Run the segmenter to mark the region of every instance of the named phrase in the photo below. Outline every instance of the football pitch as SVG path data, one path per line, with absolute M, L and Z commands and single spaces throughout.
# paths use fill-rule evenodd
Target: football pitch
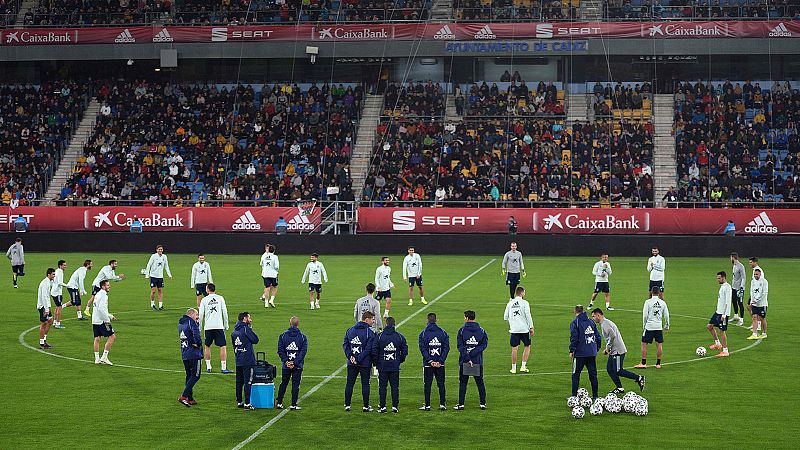
M 299 282 L 308 256 L 279 254 L 281 265 L 276 309 L 265 309 L 259 298 L 262 292 L 258 248 L 252 256 L 206 254 L 219 294 L 226 298 L 232 329 L 237 313 L 249 310 L 261 342 L 255 348 L 277 365 L 276 342 L 292 315 L 300 316 L 300 328 L 310 339 L 301 389 L 301 411 L 260 410 L 244 411 L 235 407 L 234 375 L 221 375 L 217 349 L 212 352 L 214 374 L 203 373 L 194 391 L 199 404 L 189 409 L 177 403 L 184 381 L 177 331 L 178 320 L 196 300 L 188 278 L 196 255 L 172 254 L 166 246 L 174 279 L 165 279 L 165 312 L 149 310 L 149 284 L 140 273 L 151 252 L 147 248 L 140 254 L 26 254 L 26 275 L 13 290 L 9 266 L 3 268 L 4 303 L 0 329 L 5 379 L 0 388 L 5 406 L 0 441 L 1 448 L 38 448 L 45 445 L 67 448 L 233 448 L 246 441 L 246 448 L 491 448 L 495 447 L 714 448 L 730 445 L 742 448 L 794 448 L 800 435 L 796 423 L 799 397 L 792 384 L 800 367 L 799 340 L 791 305 L 799 287 L 796 260 L 759 257 L 770 284 L 769 338 L 758 341 L 746 340 L 749 330 L 732 325 L 729 329 L 730 358 L 697 357 L 694 349 L 714 343 L 705 328 L 717 299 L 716 271 L 732 271 L 726 254 L 713 258 L 670 258 L 668 248 L 661 249 L 666 259 L 666 295 L 673 327 L 665 336 L 663 368 L 637 371 L 647 376 L 648 416 L 609 413 L 573 420 L 565 402 L 570 393 L 569 325 L 575 303 L 587 305 L 594 285 L 592 257 L 525 257 L 528 278 L 522 279 L 536 324 L 528 374 L 510 374 L 509 333 L 502 314 L 509 294 L 501 272 L 501 255 L 427 256 L 422 248 L 427 306 L 421 305 L 416 292 L 414 306 L 408 306 L 407 286 L 402 279 L 402 255 L 392 255 L 394 303 L 391 310 L 409 344 L 410 355 L 401 370 L 400 414 L 361 413 L 360 389 L 356 386 L 352 413 L 343 411 L 344 379 L 342 341 L 346 329 L 353 324 L 353 304 L 373 278 L 381 256 L 320 255 L 331 281 L 324 285 L 321 310 L 309 311 L 307 286 Z M 74 307 L 63 311 L 65 329 L 49 331 L 50 351 L 39 351 L 36 289 L 46 270 L 62 258 L 68 262 L 66 277 L 87 258 L 95 261 L 86 281 L 87 289 L 100 267 L 114 257 L 128 279 L 111 285 L 108 310 L 116 316 L 117 341 L 110 354 L 114 367 L 93 365 L 91 322 L 77 322 Z M 452 342 L 447 367 L 447 406 L 456 405 L 458 392 L 456 335 L 466 309 L 472 309 L 490 338 L 485 360 L 488 410 L 479 411 L 476 386 L 470 381 L 465 411 L 417 411 L 423 400 L 421 360 L 417 342 L 428 312 L 435 312 Z M 643 305 L 648 285 L 647 258 L 616 258 L 611 254 L 612 305 L 618 309 L 606 313 L 619 327 L 628 348 L 626 367 L 638 363 Z M 605 370 L 606 356 L 597 355 L 601 396 L 614 388 Z M 373 379 L 371 405 L 378 406 L 377 379 Z M 632 381 L 623 379 L 625 390 L 639 390 Z M 234 365 L 232 348 L 229 344 L 229 369 Z M 654 363 L 655 347 L 651 346 L 649 363 Z M 584 372 L 581 386 L 590 387 Z

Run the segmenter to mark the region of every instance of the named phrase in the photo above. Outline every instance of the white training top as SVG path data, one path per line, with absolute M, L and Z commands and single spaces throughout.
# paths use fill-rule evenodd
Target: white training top
M 764 278 L 765 278 L 765 274 L 762 268 L 759 268 L 761 267 L 757 265 L 753 268 L 753 272 L 755 272 L 755 269 L 757 269 L 761 270 L 761 277 Z M 751 273 L 751 279 L 755 279 L 753 275 Z
M 95 296 L 92 313 L 92 325 L 99 325 L 110 322 L 112 317 L 108 310 L 108 293 L 104 290 L 100 290 Z
M 55 297 L 63 295 L 63 288 L 68 286 L 63 282 L 64 278 L 64 271 L 60 268 L 55 268 L 55 277 L 53 281 L 51 291 L 51 295 Z
M 420 255 L 416 253 L 412 255 L 406 255 L 403 261 L 403 277 L 404 279 L 412 277 L 420 277 L 422 274 L 422 263 Z
M 68 288 L 80 290 L 79 291 L 80 294 L 86 294 L 86 291 L 84 287 L 84 283 L 87 272 L 87 268 L 85 266 L 81 266 L 73 272 L 67 284 Z
M 670 327 L 669 311 L 666 302 L 655 296 L 645 301 L 643 311 L 643 327 L 645 331 L 654 331 L 658 330 L 669 329 Z M 665 326 L 662 326 L 662 317 L 664 321 Z
M 593 267 L 592 272 L 595 276 L 595 282 L 609 282 L 608 277 L 612 272 L 610 263 L 606 262 L 604 263 L 602 260 L 595 263 Z
M 660 255 L 655 256 L 651 256 L 648 260 L 647 267 L 648 272 L 650 272 L 650 281 L 664 281 L 665 259 Z
M 509 330 L 510 333 L 529 333 L 530 329 L 533 328 L 533 323 L 530 310 L 529 302 L 518 296 L 508 302 L 504 314 L 504 320 L 508 321 L 510 329 Z
M 165 254 L 159 255 L 155 253 L 151 255 L 151 256 L 147 264 L 146 269 L 146 276 L 154 278 L 163 278 L 164 270 L 166 270 L 168 276 L 172 278 L 167 257 Z
M 203 330 L 227 330 L 229 326 L 227 307 L 223 297 L 216 294 L 210 294 L 202 299 L 199 311 L 199 317 L 200 325 Z
M 391 267 L 383 264 L 376 269 L 375 278 L 376 291 L 380 292 L 390 290 L 394 285 L 391 281 L 390 277 L 391 275 Z
M 754 279 L 751 281 L 750 296 L 752 306 L 761 307 L 768 306 L 768 281 L 762 276 L 759 280 Z
M 107 280 L 115 281 L 119 281 L 122 279 L 116 275 L 114 270 L 112 269 L 110 265 L 107 265 L 102 267 L 92 283 L 92 285 L 99 288 L 102 281 Z
M 190 281 L 190 287 L 194 288 L 196 284 L 202 284 L 213 283 L 213 279 L 209 263 L 205 261 L 202 264 L 198 261 L 193 264 L 191 276 Z
M 730 316 L 731 309 L 732 293 L 732 286 L 726 282 L 721 284 L 719 289 L 716 309 L 716 313 L 722 315 L 723 317 Z
M 45 277 L 40 283 L 38 289 L 37 309 L 42 308 L 49 310 L 51 306 L 51 290 L 53 283 L 49 278 Z
M 277 255 L 268 252 L 264 252 L 261 257 L 260 264 L 262 268 L 262 278 L 277 278 L 279 269 L 279 260 Z
M 301 279 L 301 283 L 305 283 L 307 278 L 309 283 L 314 284 L 322 284 L 323 278 L 326 283 L 328 282 L 327 274 L 323 264 L 318 261 L 314 262 L 309 262 L 306 267 Z

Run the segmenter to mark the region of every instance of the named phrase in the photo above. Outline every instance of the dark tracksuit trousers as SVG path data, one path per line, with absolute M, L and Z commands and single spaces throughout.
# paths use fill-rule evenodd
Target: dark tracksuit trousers
M 463 368 L 460 364 L 459 371 L 459 405 L 464 405 L 467 387 L 470 376 L 466 375 L 463 375 Z M 475 381 L 479 392 L 479 400 L 481 405 L 486 405 L 486 394 L 483 376 L 483 367 L 481 364 L 480 372 L 480 376 L 474 376 Z
M 291 406 L 296 406 L 298 401 L 299 391 L 303 369 L 299 368 L 289 369 L 283 366 L 281 382 L 278 391 L 277 404 L 282 404 L 285 393 L 290 380 L 291 380 L 292 384 L 291 396 L 292 398 Z
M 370 386 L 370 366 L 365 367 L 348 365 L 347 368 L 347 379 L 345 391 L 345 406 L 350 406 L 353 390 L 356 380 L 360 374 L 361 381 L 363 404 L 364 407 L 369 406 Z
M 400 377 L 399 379 L 400 371 L 379 371 L 379 391 L 380 407 L 382 408 L 386 406 L 387 389 L 387 384 L 391 386 L 392 407 L 397 408 L 399 404 L 399 387 Z
M 194 400 L 193 395 L 193 386 L 199 381 L 201 373 L 201 359 L 192 359 L 190 360 L 183 360 L 186 375 L 185 382 L 185 387 L 182 396 L 190 400 Z
M 591 356 L 589 357 L 575 357 L 573 361 L 572 384 L 572 395 L 576 397 L 579 386 L 581 373 L 584 367 L 586 367 L 589 377 L 591 385 L 593 398 L 598 398 L 598 382 L 596 366 L 596 356 Z
M 253 382 L 254 366 L 236 366 L 236 397 L 237 403 L 241 403 L 250 404 L 252 384 Z M 242 391 L 244 391 L 244 403 L 242 400 Z
M 617 388 L 622 388 L 620 377 L 628 378 L 637 382 L 640 376 L 623 368 L 625 354 L 609 355 L 606 369 L 613 382 Z
M 436 379 L 439 393 L 440 405 L 445 405 L 445 397 L 446 399 L 445 390 L 445 367 L 436 367 L 425 366 L 423 369 L 424 389 L 425 401 L 425 406 L 430 406 L 430 400 L 432 388 L 432 382 L 435 376 Z

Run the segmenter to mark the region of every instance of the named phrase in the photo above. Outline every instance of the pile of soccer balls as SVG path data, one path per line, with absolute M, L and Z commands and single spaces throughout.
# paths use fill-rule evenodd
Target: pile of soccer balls
M 593 402 L 588 392 L 585 388 L 580 388 L 577 393 L 577 396 L 572 396 L 567 399 L 567 404 L 571 411 L 573 418 L 580 419 L 584 417 L 587 409 L 591 415 L 597 416 L 602 414 L 604 410 L 613 413 L 619 413 L 624 412 L 634 414 L 637 416 L 644 416 L 648 414 L 648 401 L 643 397 L 633 392 L 627 392 L 621 399 L 615 393 L 610 393 L 605 397 L 599 398 Z

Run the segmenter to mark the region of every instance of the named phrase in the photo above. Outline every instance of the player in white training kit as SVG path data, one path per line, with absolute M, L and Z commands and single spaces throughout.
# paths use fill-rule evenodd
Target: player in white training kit
M 154 299 L 157 291 L 158 294 L 158 310 L 164 310 L 163 305 L 163 292 L 164 280 L 163 276 L 165 270 L 170 279 L 172 278 L 167 256 L 163 254 L 164 249 L 162 245 L 156 246 L 156 253 L 152 254 L 146 266 L 144 276 L 146 280 L 149 277 L 151 291 L 150 296 L 150 302 L 152 310 L 156 310 Z
M 752 286 L 752 282 L 755 278 L 755 270 L 759 269 L 761 273 L 761 277 L 765 279 L 765 274 L 764 270 L 760 266 L 757 257 L 750 257 L 748 261 L 749 261 L 749 265 L 752 269 L 751 284 Z M 751 303 L 752 299 L 748 300 L 747 309 L 753 319 L 757 325 L 757 331 L 761 331 L 761 325 L 760 321 L 755 321 L 755 317 L 752 317 L 752 308 Z
M 100 364 L 113 365 L 108 358 L 108 354 L 116 339 L 115 333 L 111 325 L 111 321 L 116 320 L 115 316 L 109 313 L 108 306 L 108 292 L 110 289 L 110 281 L 107 279 L 100 282 L 98 291 L 94 297 L 94 307 L 92 313 L 92 321 L 94 337 L 93 349 L 94 347 L 95 364 Z M 102 356 L 100 356 L 99 349 L 101 337 L 106 337 L 107 339 Z
M 52 300 L 56 307 L 55 309 L 54 328 L 61 329 L 65 328 L 61 323 L 61 316 L 63 305 L 63 288 L 68 286 L 64 282 L 64 271 L 67 267 L 66 261 L 60 259 L 57 263 L 57 267 L 55 270 L 55 276 L 52 284 L 51 293 Z
M 39 332 L 39 344 L 41 349 L 48 349 L 52 347 L 46 341 L 48 332 L 53 322 L 53 318 L 51 312 L 51 291 L 55 275 L 55 269 L 49 267 L 46 272 L 46 276 L 39 284 L 37 295 L 37 307 L 39 314 L 40 325 Z
M 213 278 L 210 265 L 205 259 L 204 255 L 202 253 L 198 255 L 198 261 L 193 264 L 190 281 L 190 287 L 194 289 L 196 293 L 197 306 L 199 307 L 202 299 L 207 293 L 206 290 L 207 283 L 213 283 Z
M 94 302 L 95 296 L 101 289 L 101 282 L 106 280 L 118 282 L 126 278 L 125 274 L 116 275 L 115 270 L 117 268 L 118 264 L 117 260 L 111 259 L 108 265 L 102 267 L 95 278 L 92 284 L 92 291 L 91 296 L 83 313 L 90 316 L 90 308 Z
M 659 253 L 659 248 L 654 246 L 651 251 L 652 255 L 648 260 L 647 265 L 647 269 L 649 273 L 649 279 L 650 281 L 648 291 L 649 293 L 654 287 L 658 287 L 660 291 L 658 297 L 663 300 L 665 285 L 664 287 L 665 269 L 665 259 Z
M 769 285 L 760 268 L 756 268 L 753 272 L 753 279 L 751 280 L 750 297 L 751 312 L 753 320 L 751 328 L 753 334 L 746 339 L 762 339 L 767 337 L 767 324 L 766 319 L 768 303 L 768 297 Z M 758 330 L 762 330 L 762 334 L 758 335 Z
M 207 369 L 207 372 L 211 372 L 211 345 L 212 343 L 218 346 L 220 350 L 221 373 L 226 374 L 234 372 L 227 369 L 227 348 L 226 335 L 225 331 L 229 329 L 229 324 L 227 308 L 224 298 L 215 292 L 215 285 L 211 283 L 206 284 L 207 295 L 202 299 L 199 310 L 199 324 L 204 333 L 204 357 Z
M 408 247 L 408 252 L 403 261 L 403 280 L 409 282 L 409 306 L 413 306 L 413 300 L 414 284 L 418 286 L 421 298 L 421 303 L 426 306 L 427 302 L 425 299 L 422 276 L 422 262 L 419 254 L 415 253 L 415 249 L 412 245 Z
M 663 331 L 669 331 L 670 325 L 669 311 L 666 302 L 662 299 L 658 297 L 662 290 L 657 286 L 653 286 L 650 293 L 651 297 L 645 301 L 643 309 L 643 331 L 641 349 L 642 356 L 641 363 L 633 367 L 643 369 L 647 368 L 647 346 L 655 340 L 657 348 L 657 361 L 655 367 L 660 370 L 663 351 Z
M 720 285 L 715 312 L 708 323 L 707 328 L 714 340 L 714 344 L 710 346 L 710 349 L 722 349 L 716 357 L 725 357 L 729 356 L 727 341 L 727 333 L 728 319 L 730 315 L 732 296 L 732 286 L 726 281 L 727 276 L 726 272 L 721 271 L 717 273 L 717 281 Z M 719 338 L 715 327 L 719 329 Z
M 384 318 L 388 317 L 391 305 L 391 290 L 394 286 L 390 278 L 391 274 L 391 269 L 389 265 L 389 257 L 384 256 L 381 260 L 382 264 L 376 269 L 375 278 L 375 284 L 377 293 L 375 298 L 379 301 L 385 299 L 385 307 L 383 316 Z
M 743 326 L 745 314 L 744 303 L 743 303 L 745 283 L 746 273 L 744 266 L 739 260 L 738 253 L 730 253 L 730 260 L 732 264 L 732 277 L 731 284 L 733 297 L 732 302 L 733 310 L 734 314 L 732 320 L 737 326 Z
M 301 279 L 301 284 L 304 284 L 308 278 L 310 310 L 320 309 L 320 302 L 323 278 L 325 283 L 329 282 L 324 265 L 318 261 L 318 254 L 313 252 L 310 256 L 310 261 L 307 265 Z
M 84 264 L 73 272 L 66 286 L 70 299 L 63 307 L 75 306 L 77 314 L 78 320 L 86 320 L 81 310 L 81 295 L 86 295 L 87 293 L 84 287 L 85 280 L 87 273 L 92 267 L 92 260 L 84 260 Z
M 515 298 L 510 300 L 505 309 L 504 318 L 509 324 L 512 366 L 510 372 L 514 375 L 517 371 L 517 361 L 518 347 L 521 342 L 524 346 L 520 371 L 526 373 L 530 371 L 526 366 L 530 351 L 531 339 L 534 334 L 534 327 L 530 311 L 530 305 L 525 299 L 525 289 L 520 286 L 515 289 Z
M 265 244 L 265 251 L 261 257 L 260 264 L 262 271 L 262 276 L 264 284 L 264 290 L 261 299 L 264 303 L 265 308 L 270 306 L 275 307 L 274 301 L 277 294 L 278 286 L 279 258 L 275 254 L 275 246 L 270 244 Z
M 595 275 L 595 287 L 589 304 L 589 308 L 593 308 L 593 303 L 599 293 L 603 291 L 605 298 L 606 310 L 614 310 L 614 308 L 610 307 L 610 293 L 609 276 L 612 272 L 611 266 L 608 260 L 608 254 L 604 252 L 601 256 L 601 260 L 595 263 L 592 270 L 593 275 Z

